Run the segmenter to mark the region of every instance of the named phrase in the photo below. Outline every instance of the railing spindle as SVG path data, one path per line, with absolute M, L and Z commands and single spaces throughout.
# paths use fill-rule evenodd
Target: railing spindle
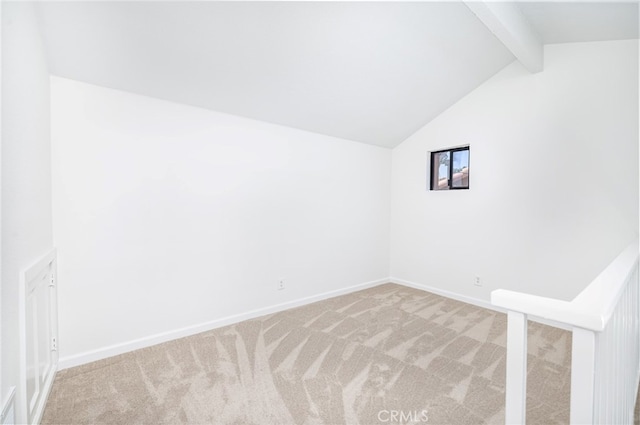
M 524 424 L 526 417 L 526 386 L 527 364 L 527 315 L 518 312 L 510 311 L 508 313 L 506 374 L 506 397 L 505 412 L 506 424 Z

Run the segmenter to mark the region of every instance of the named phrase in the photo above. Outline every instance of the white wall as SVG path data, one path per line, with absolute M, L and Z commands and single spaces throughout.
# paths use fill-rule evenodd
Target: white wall
M 37 23 L 35 6 L 31 3 L 21 2 L 2 2 L 2 121 L 1 182 L 2 204 L 1 212 L 2 238 L 2 310 L 2 385 L 0 399 L 4 399 L 10 387 L 17 385 L 18 377 L 18 287 L 20 273 L 52 248 L 51 177 L 49 122 L 49 75 Z
M 492 289 L 503 288 L 569 300 L 592 280 L 638 233 L 638 41 L 623 41 L 546 45 L 543 73 L 531 74 L 514 62 L 393 150 L 392 165 L 392 213 L 391 274 L 397 279 L 435 287 L 482 300 L 488 300 Z M 427 190 L 427 151 L 470 143 L 470 189 L 466 191 L 436 192 Z M 483 287 L 473 286 L 474 276 L 481 276 Z
M 391 150 L 287 128 L 54 77 L 52 81 L 52 115 L 54 238 L 59 260 L 59 310 L 61 365 L 70 365 L 134 347 L 139 339 L 334 290 L 389 277 L 390 170 Z M 278 279 L 285 278 L 286 290 L 277 291 Z

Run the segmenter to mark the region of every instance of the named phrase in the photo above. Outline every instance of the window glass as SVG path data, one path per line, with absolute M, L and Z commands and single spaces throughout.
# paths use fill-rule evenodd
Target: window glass
M 434 167 L 436 171 L 436 185 L 435 190 L 449 190 L 449 180 L 450 154 L 451 153 L 447 152 L 436 153 L 434 160 Z
M 430 185 L 431 190 L 469 189 L 469 147 L 468 147 L 454 148 L 439 151 L 431 152 L 430 164 L 431 168 Z
M 451 185 L 455 188 L 468 188 L 469 184 L 469 150 L 463 150 L 459 151 L 452 151 L 453 173 Z

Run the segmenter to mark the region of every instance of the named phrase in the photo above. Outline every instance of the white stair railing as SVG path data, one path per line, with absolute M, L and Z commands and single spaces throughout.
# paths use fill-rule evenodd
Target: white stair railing
M 526 414 L 527 316 L 535 316 L 557 323 L 561 327 L 570 327 L 573 333 L 572 354 L 570 423 L 575 424 L 632 424 L 634 409 L 640 377 L 640 295 L 638 265 L 638 241 L 636 240 L 623 251 L 596 279 L 571 301 L 564 301 L 506 290 L 492 291 L 491 304 L 508 310 L 506 395 L 505 416 L 506 424 L 525 424 Z
M 56 280 L 57 262 L 56 250 L 55 248 L 22 273 L 19 291 L 19 356 L 20 360 L 19 375 L 20 376 L 15 406 L 17 423 L 39 424 L 42 417 L 48 395 L 52 387 L 57 369 L 58 359 L 57 346 L 58 342 L 57 329 L 57 284 Z

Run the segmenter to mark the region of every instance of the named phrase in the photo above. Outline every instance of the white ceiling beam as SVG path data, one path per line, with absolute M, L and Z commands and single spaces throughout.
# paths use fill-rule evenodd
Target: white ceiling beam
M 543 45 L 538 35 L 528 22 L 515 2 L 499 2 L 476 0 L 466 0 L 465 4 L 480 20 L 512 53 L 531 73 L 541 72 L 543 68 Z

